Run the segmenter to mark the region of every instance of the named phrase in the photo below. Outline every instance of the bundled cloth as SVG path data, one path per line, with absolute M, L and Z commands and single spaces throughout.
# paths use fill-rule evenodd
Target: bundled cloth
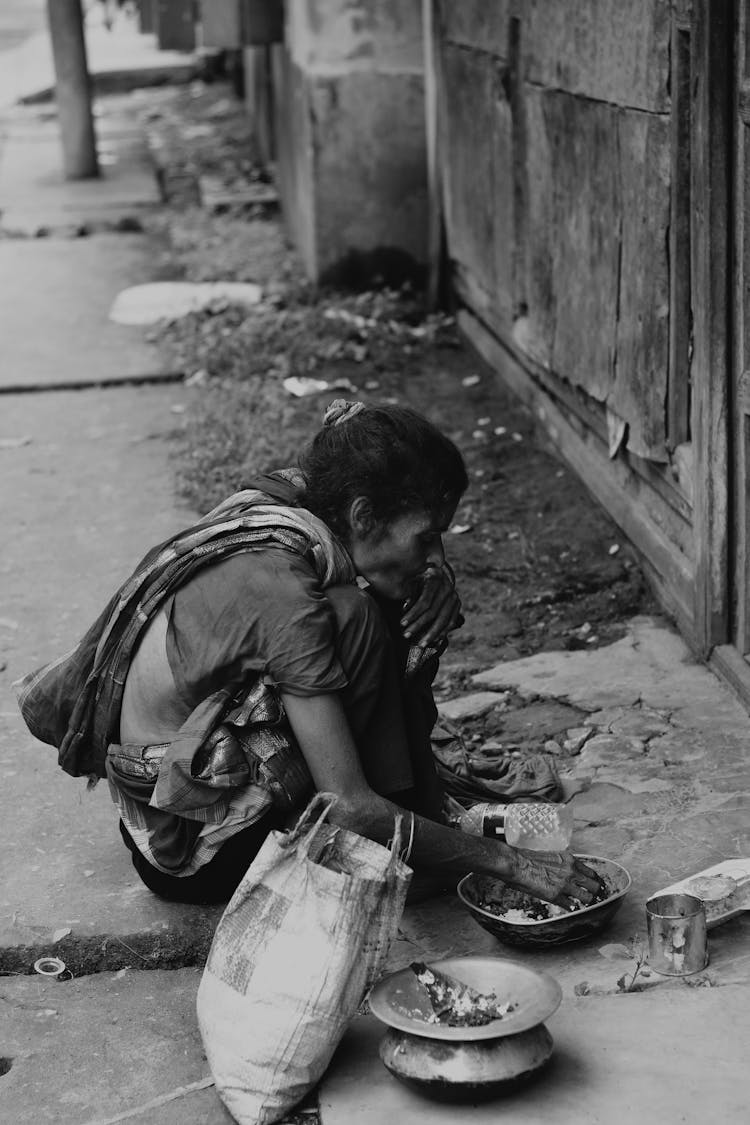
M 469 753 L 458 729 L 452 722 L 443 719 L 432 731 L 431 739 L 438 775 L 447 793 L 465 806 L 481 801 L 503 801 L 536 800 L 554 802 L 566 799 L 555 761 L 548 755 L 535 752 L 519 758 L 505 754 Z

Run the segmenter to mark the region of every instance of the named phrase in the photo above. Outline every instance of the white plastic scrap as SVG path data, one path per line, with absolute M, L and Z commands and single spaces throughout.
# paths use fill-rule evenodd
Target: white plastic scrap
M 155 323 L 163 319 L 177 319 L 206 308 L 218 301 L 224 302 L 228 305 L 253 306 L 258 304 L 262 297 L 262 289 L 258 284 L 233 282 L 207 282 L 201 283 L 179 282 L 154 282 L 125 289 L 118 294 L 109 312 L 109 318 L 116 323 L 134 325 Z
M 303 397 L 321 392 L 329 389 L 330 385 L 327 381 L 308 377 L 291 376 L 283 380 L 284 389 L 290 394 L 296 397 Z

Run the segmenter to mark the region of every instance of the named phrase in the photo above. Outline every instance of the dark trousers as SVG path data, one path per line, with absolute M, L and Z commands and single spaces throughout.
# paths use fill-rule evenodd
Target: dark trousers
M 227 840 L 208 863 L 189 876 L 178 877 L 165 874 L 148 862 L 138 849 L 121 820 L 119 825 L 122 838 L 131 853 L 133 865 L 143 883 L 154 893 L 163 899 L 194 904 L 204 904 L 228 902 L 271 829 L 282 827 L 281 817 L 275 813 L 269 813 L 259 821 L 238 832 Z

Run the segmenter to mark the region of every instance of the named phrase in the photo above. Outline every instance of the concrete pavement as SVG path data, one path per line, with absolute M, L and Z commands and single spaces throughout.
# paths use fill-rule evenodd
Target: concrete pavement
M 394 971 L 412 962 L 468 954 L 503 956 L 554 975 L 563 988 L 563 1004 L 547 1024 L 556 1042 L 554 1065 L 522 1093 L 471 1111 L 473 1121 L 490 1121 L 505 1112 L 521 1125 L 554 1119 L 560 1125 L 632 1122 L 702 1122 L 711 1116 L 733 1125 L 746 1121 L 750 1079 L 742 1060 L 750 1024 L 750 917 L 746 913 L 709 931 L 709 968 L 696 977 L 674 980 L 646 970 L 638 978 L 643 991 L 621 994 L 617 981 L 635 968 L 626 951 L 635 938 L 647 947 L 645 902 L 656 891 L 729 857 L 750 857 L 750 720 L 741 705 L 708 669 L 694 661 L 681 638 L 661 619 L 634 619 L 624 640 L 594 651 L 551 652 L 501 665 L 473 677 L 478 710 L 483 691 L 515 688 L 527 701 L 527 721 L 543 723 L 551 701 L 568 708 L 570 731 L 585 725 L 590 732 L 579 753 L 570 758 L 561 753 L 566 733 L 564 712 L 556 735 L 563 777 L 589 780 L 589 787 L 571 800 L 575 816 L 574 851 L 616 859 L 628 869 L 634 881 L 621 909 L 604 932 L 585 941 L 537 950 L 506 946 L 478 926 L 455 897 L 446 896 L 407 910 L 389 964 Z M 456 1108 L 440 1107 L 407 1089 L 384 1071 L 376 1049 L 385 1029 L 372 1017 L 358 1019 L 348 1032 L 321 1087 L 323 1125 L 342 1125 L 351 1120 L 370 1125 L 396 1118 L 405 1125 L 463 1120 Z
M 201 55 L 159 50 L 156 37 L 139 33 L 135 19 L 119 18 L 113 31 L 109 31 L 102 23 L 100 4 L 91 4 L 85 25 L 88 66 L 94 90 L 99 93 L 158 85 L 170 82 L 185 82 L 198 77 L 205 71 L 205 62 Z M 0 110 L 20 101 L 27 103 L 50 100 L 54 95 L 54 70 L 50 43 L 46 28 L 42 26 L 10 49 L 2 52 L 2 66 L 0 70 Z
M 86 239 L 0 240 L 0 256 L 12 244 L 17 281 L 13 316 L 2 323 L 17 359 L 0 369 L 0 390 L 16 383 L 22 363 L 31 364 L 35 393 L 0 394 L 0 515 L 5 533 L 0 565 L 0 766 L 5 796 L 0 824 L 0 944 L 0 1117 L 17 1125 L 41 1121 L 96 1125 L 123 1119 L 156 1125 L 179 1121 L 218 1125 L 229 1120 L 211 1086 L 193 1012 L 200 970 L 219 912 L 162 904 L 135 879 L 116 831 L 115 810 L 101 785 L 92 792 L 57 769 L 55 751 L 32 740 L 19 718 L 10 685 L 17 676 L 70 647 L 145 549 L 192 518 L 174 498 L 168 460 L 169 436 L 191 391 L 180 384 L 97 388 L 102 363 L 120 372 L 145 343 L 137 328 L 97 346 L 97 332 L 107 332 L 105 294 L 155 275 L 144 236 L 107 233 Z M 388 969 L 419 959 L 474 953 L 508 956 L 552 973 L 563 986 L 563 1004 L 548 1024 L 556 1043 L 553 1065 L 532 1087 L 481 1109 L 439 1106 L 414 1094 L 386 1074 L 376 1052 L 383 1030 L 369 1015 L 355 1020 L 320 1088 L 322 1125 L 465 1120 L 510 1116 L 523 1125 L 554 1119 L 564 1125 L 644 1121 L 745 1123 L 750 1087 L 743 1051 L 750 1025 L 750 921 L 746 914 L 711 931 L 709 969 L 689 982 L 643 975 L 644 991 L 621 995 L 616 982 L 633 964 L 617 947 L 645 934 L 644 901 L 658 888 L 728 857 L 750 856 L 750 772 L 747 753 L 750 719 L 727 689 L 691 655 L 666 621 L 637 619 L 622 642 L 592 652 L 550 653 L 502 665 L 477 676 L 471 693 L 516 689 L 525 699 L 523 711 L 499 717 L 544 733 L 571 780 L 591 779 L 589 789 L 574 798 L 576 850 L 618 858 L 633 875 L 633 888 L 608 930 L 589 940 L 532 953 L 504 946 L 479 927 L 452 894 L 407 909 Z M 33 975 L 33 960 L 45 953 L 62 957 L 69 969 L 59 983 Z M 90 389 L 59 390 L 61 368 L 75 372 Z M 564 750 L 571 731 L 589 730 L 576 755 Z M 91 311 L 91 329 L 68 330 L 68 320 Z M 97 249 L 82 267 L 77 251 L 84 244 Z M 139 374 L 154 373 L 151 356 Z
M 0 1119 L 10 1122 L 104 1120 L 119 1107 L 151 1102 L 150 1078 L 141 1081 L 141 1054 L 156 1064 L 154 1097 L 207 1072 L 182 975 L 167 973 L 169 1002 L 154 1001 L 161 974 L 131 973 L 124 966 L 187 965 L 206 953 L 216 913 L 166 909 L 138 883 L 116 836 L 116 817 L 105 786 L 91 792 L 59 771 L 54 750 L 28 738 L 10 685 L 21 673 L 70 648 L 147 547 L 193 518 L 174 498 L 168 462 L 168 438 L 179 422 L 189 390 L 160 382 L 182 374 L 163 371 L 159 355 L 140 330 L 109 322 L 107 310 L 121 288 L 162 277 L 158 249 L 131 219 L 159 203 L 158 187 L 133 110 L 99 114 L 97 132 L 107 171 L 99 181 L 70 186 L 61 179 L 54 111 L 6 109 L 0 151 L 0 211 L 4 220 L 25 214 L 49 232 L 48 238 L 21 237 L 20 223 L 0 230 L 0 482 L 0 514 L 5 532 L 0 560 L 0 769 L 4 791 L 0 866 L 0 1004 Z M 46 952 L 64 958 L 77 977 L 70 987 L 32 975 L 35 957 Z M 227 1120 L 213 1090 L 191 1088 L 191 1107 L 207 1124 Z M 184 1103 L 167 1101 L 146 1109 L 142 1120 L 161 1123 L 184 1119 Z M 31 56 L 28 48 L 2 54 L 2 90 L 9 90 L 15 61 Z M 69 238 L 71 221 L 103 233 Z

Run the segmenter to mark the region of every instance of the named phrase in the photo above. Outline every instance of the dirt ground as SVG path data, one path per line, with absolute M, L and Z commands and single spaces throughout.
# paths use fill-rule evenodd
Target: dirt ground
M 466 623 L 455 635 L 441 666 L 438 692 L 450 695 L 467 686 L 472 672 L 540 650 L 602 646 L 622 635 L 627 617 L 655 608 L 635 555 L 618 529 L 556 455 L 530 415 L 459 337 L 451 313 L 428 314 L 421 295 L 406 288 L 346 292 L 311 288 L 285 242 L 277 206 L 247 203 L 247 191 L 268 189 L 269 175 L 255 160 L 247 115 L 228 86 L 220 82 L 149 94 L 143 105 L 154 155 L 159 162 L 167 208 L 154 224 L 153 237 L 163 246 L 163 275 L 196 280 L 256 281 L 265 288 L 260 306 L 242 310 L 224 305 L 161 327 L 156 334 L 171 360 L 182 364 L 195 394 L 175 439 L 175 466 L 180 492 L 203 511 L 258 471 L 287 464 L 319 424 L 324 407 L 334 396 L 405 402 L 427 415 L 454 439 L 465 456 L 471 483 L 446 540 L 447 555 L 457 574 Z M 224 185 L 226 199 L 219 205 L 201 205 L 201 176 Z M 296 398 L 284 386 L 288 378 L 324 380 L 326 388 Z

